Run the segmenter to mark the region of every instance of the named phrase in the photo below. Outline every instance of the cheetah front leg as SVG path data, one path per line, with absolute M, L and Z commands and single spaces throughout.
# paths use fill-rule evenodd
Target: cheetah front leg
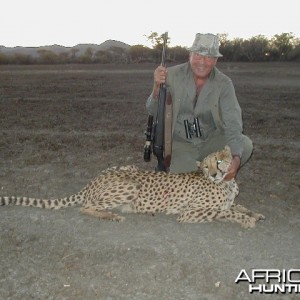
M 257 222 L 258 221 L 261 220 L 265 220 L 265 216 L 259 213 L 256 213 L 252 211 L 241 205 L 237 204 L 233 204 L 231 207 L 232 210 L 240 212 L 246 214 L 251 217 L 255 218 Z
M 101 219 L 115 221 L 119 222 L 124 220 L 125 218 L 109 211 L 120 206 L 127 205 L 132 203 L 138 199 L 139 189 L 139 184 L 129 180 L 117 180 L 107 185 L 97 189 L 97 192 L 91 193 L 88 198 L 84 206 L 81 210 L 81 212 Z
M 195 209 L 191 210 L 186 210 L 176 219 L 180 222 L 195 223 L 201 223 L 212 222 L 213 220 L 228 221 L 239 224 L 245 228 L 251 228 L 255 227 L 257 220 L 253 217 L 251 217 L 244 213 L 230 209 L 223 210 L 205 209 Z
M 258 219 L 258 215 L 256 216 L 246 214 L 250 212 L 250 211 L 244 207 L 240 205 L 240 207 L 237 207 L 224 210 L 218 210 L 218 212 L 215 217 L 216 220 L 225 221 L 229 221 L 233 223 L 237 223 L 241 225 L 244 228 L 251 228 L 255 227 L 258 220 L 260 220 L 260 216 Z
M 181 213 L 177 219 L 178 222 L 195 223 L 204 223 L 213 221 L 214 218 L 217 213 L 218 212 L 210 209 L 200 208 L 189 208 L 187 209 L 186 209 Z

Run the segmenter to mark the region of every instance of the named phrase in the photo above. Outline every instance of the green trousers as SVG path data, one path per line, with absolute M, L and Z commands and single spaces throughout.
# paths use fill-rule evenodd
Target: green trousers
M 203 141 L 197 146 L 191 143 L 185 141 L 174 138 L 172 145 L 172 159 L 170 168 L 170 172 L 176 173 L 189 172 L 197 170 L 196 161 L 200 161 L 204 158 L 211 153 L 216 151 L 221 150 L 225 147 L 226 143 L 224 136 L 220 134 L 215 134 L 210 138 L 206 141 Z M 253 145 L 251 140 L 247 136 L 243 135 L 244 145 L 243 153 L 241 159 L 241 166 L 247 162 L 251 156 L 253 149 Z

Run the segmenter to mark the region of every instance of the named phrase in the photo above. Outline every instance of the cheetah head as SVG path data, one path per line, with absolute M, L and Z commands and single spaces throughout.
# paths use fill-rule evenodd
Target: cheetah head
M 197 161 L 197 165 L 198 167 L 202 172 L 206 178 L 216 183 L 220 183 L 223 180 L 227 173 L 227 171 L 231 163 L 232 159 L 232 155 L 229 146 L 224 146 L 226 147 L 222 150 L 212 153 L 202 160 L 201 162 Z

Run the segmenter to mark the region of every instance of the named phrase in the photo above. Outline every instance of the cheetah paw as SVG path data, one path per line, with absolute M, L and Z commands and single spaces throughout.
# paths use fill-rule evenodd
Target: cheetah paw
M 254 217 L 250 217 L 246 219 L 245 222 L 240 225 L 244 228 L 254 228 L 256 225 L 257 220 Z
M 252 217 L 253 217 L 257 220 L 255 221 L 261 221 L 266 219 L 267 218 L 263 215 L 258 213 L 254 213 Z

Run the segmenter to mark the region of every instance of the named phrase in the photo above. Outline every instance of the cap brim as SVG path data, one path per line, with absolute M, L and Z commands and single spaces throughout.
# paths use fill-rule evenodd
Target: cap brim
M 197 53 L 204 56 L 219 58 L 217 57 L 223 57 L 223 55 L 218 51 L 211 51 L 195 49 L 195 48 L 192 47 L 187 49 L 191 52 Z

